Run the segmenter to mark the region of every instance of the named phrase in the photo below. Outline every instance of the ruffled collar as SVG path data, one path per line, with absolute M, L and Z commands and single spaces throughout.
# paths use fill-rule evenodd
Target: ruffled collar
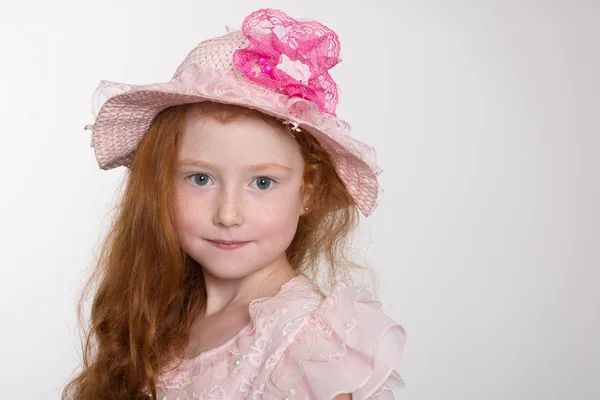
M 273 317 L 285 302 L 298 297 L 302 293 L 308 292 L 313 296 L 315 293 L 313 284 L 310 279 L 303 275 L 297 275 L 284 283 L 274 295 L 255 299 L 250 302 L 248 307 L 251 321 L 233 336 L 220 345 L 204 351 L 189 359 L 182 359 L 176 358 L 170 363 L 170 366 L 176 366 L 181 360 L 181 368 L 189 368 L 201 363 L 216 361 L 222 355 L 233 350 L 234 347 L 241 347 L 237 343 L 254 335 L 256 331 L 267 320 Z

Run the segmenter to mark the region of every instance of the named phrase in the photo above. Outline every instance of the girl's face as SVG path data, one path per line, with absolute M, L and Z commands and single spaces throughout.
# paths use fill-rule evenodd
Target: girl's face
M 299 218 L 304 208 L 301 187 L 304 168 L 304 162 L 297 143 L 293 137 L 283 129 L 279 130 L 258 117 L 246 116 L 224 124 L 209 117 L 196 117 L 192 111 L 187 117 L 175 174 L 176 201 L 176 216 L 179 228 L 179 240 L 185 252 L 203 267 L 204 272 L 221 279 L 239 279 L 265 268 L 273 268 L 281 262 L 286 265 L 285 251 L 295 235 Z M 236 249 L 225 249 L 215 246 L 211 240 L 242 241 L 248 243 Z

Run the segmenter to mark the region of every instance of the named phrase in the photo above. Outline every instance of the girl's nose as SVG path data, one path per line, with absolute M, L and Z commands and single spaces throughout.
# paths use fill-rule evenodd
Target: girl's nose
M 241 200 L 241 196 L 235 190 L 225 189 L 222 193 L 216 200 L 216 211 L 214 215 L 214 221 L 215 225 L 219 225 L 227 227 L 243 224 L 243 216 Z

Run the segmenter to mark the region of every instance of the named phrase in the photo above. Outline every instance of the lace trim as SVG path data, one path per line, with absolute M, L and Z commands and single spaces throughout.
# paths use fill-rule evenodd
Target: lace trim
M 230 345 L 226 346 L 212 357 L 207 358 L 202 355 L 211 351 L 204 352 L 191 359 L 183 360 L 178 368 L 174 369 L 180 359 L 176 359 L 167 364 L 166 371 L 158 378 L 158 385 L 166 389 L 183 389 L 193 383 L 196 375 L 201 374 L 217 362 L 229 356 L 236 356 L 230 375 L 222 382 L 200 392 L 198 396 L 214 393 L 219 393 L 226 384 L 235 377 L 247 360 L 253 367 L 259 367 L 262 363 L 262 358 L 266 344 L 265 340 L 261 337 L 264 332 L 277 321 L 281 314 L 282 306 L 297 296 L 310 297 L 310 285 L 302 284 L 307 278 L 302 274 L 289 280 L 282 285 L 278 293 L 271 297 L 264 297 L 253 300 L 249 306 L 252 329 L 248 329 L 243 335 L 244 327 L 231 341 Z M 235 344 L 247 338 L 252 341 L 247 345 L 242 345 L 241 348 L 246 347 L 246 351 L 241 355 L 235 348 Z
M 297 386 L 306 372 L 306 367 L 311 355 L 318 355 L 314 359 L 329 361 L 334 357 L 344 356 L 347 352 L 348 335 L 356 328 L 357 303 L 367 304 L 381 311 L 381 303 L 375 300 L 374 293 L 365 286 L 350 289 L 344 284 L 337 284 L 331 295 L 324 300 L 315 292 L 311 282 L 303 277 L 297 277 L 290 280 L 273 298 L 259 299 L 251 305 L 251 315 L 256 328 L 255 334 L 243 355 L 235 360 L 235 366 L 230 375 L 225 381 L 206 389 L 188 394 L 178 393 L 178 398 L 182 400 L 208 398 L 226 398 L 234 393 L 227 393 L 223 386 L 233 378 L 246 362 L 252 366 L 247 376 L 242 376 L 235 392 L 251 399 L 275 398 L 268 388 L 272 382 L 279 382 L 278 375 L 284 372 L 288 350 L 291 346 L 299 344 L 308 345 L 311 349 L 308 356 L 301 361 L 303 367 L 301 373 L 290 381 L 294 385 L 284 392 L 291 399 L 303 392 Z M 165 380 L 162 386 L 171 389 L 184 389 L 193 383 L 195 375 L 204 372 L 213 372 L 205 370 L 212 365 L 192 359 L 189 368 L 180 370 L 169 380 Z M 404 381 L 396 371 L 392 371 L 368 396 L 372 398 L 392 389 L 404 387 Z M 298 314 L 280 324 L 281 318 L 287 311 L 285 305 L 294 300 L 300 300 L 302 305 L 301 310 L 294 309 Z M 375 368 L 371 368 L 353 392 L 364 386 L 373 376 Z M 334 332 L 344 332 L 341 346 L 335 346 L 335 340 L 330 340 Z M 370 349 L 371 359 L 375 357 L 385 331 Z M 274 329 L 268 340 L 261 333 L 269 329 Z M 223 369 L 231 368 L 232 357 L 228 365 L 223 364 Z M 319 338 L 324 338 L 324 343 L 319 342 Z M 329 349 L 327 344 L 334 344 Z M 277 394 L 282 393 L 277 388 Z
M 285 381 L 284 386 L 288 386 L 287 399 L 294 399 L 298 393 L 297 386 L 305 375 L 309 363 L 316 360 L 329 362 L 334 358 L 344 357 L 347 353 L 348 335 L 356 328 L 357 302 L 369 305 L 381 311 L 381 303 L 377 301 L 372 290 L 364 285 L 359 287 L 350 288 L 342 282 L 334 287 L 333 295 L 327 298 L 323 303 L 313 314 L 309 324 L 305 325 L 299 341 L 295 341 L 292 345 L 303 345 L 309 347 L 307 355 L 301 362 L 302 367 L 299 375 L 294 379 Z M 406 385 L 401 377 L 394 369 L 370 397 L 378 395 L 393 388 L 402 388 Z M 333 343 L 332 334 L 341 332 L 345 333 L 341 339 L 341 349 L 326 349 L 327 345 Z M 373 376 L 374 368 L 371 368 L 368 375 L 354 388 L 349 392 L 353 392 L 364 386 Z M 380 335 L 373 347 L 373 354 L 370 355 L 370 360 L 374 359 L 381 342 L 381 338 L 386 334 L 387 330 Z M 345 309 L 344 297 L 349 296 L 354 291 L 355 293 L 351 302 L 352 309 Z M 281 364 L 280 369 L 274 372 L 274 381 L 280 380 L 283 376 L 284 365 Z M 336 316 L 327 318 L 331 311 L 335 312 Z M 320 337 L 326 338 L 323 342 L 318 341 Z M 339 318 L 345 314 L 346 318 Z

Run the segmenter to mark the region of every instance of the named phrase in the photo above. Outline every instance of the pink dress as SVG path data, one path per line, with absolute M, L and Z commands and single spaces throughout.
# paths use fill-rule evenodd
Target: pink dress
M 394 398 L 390 389 L 405 386 L 402 378 L 395 370 L 404 348 L 406 333 L 403 327 L 382 313 L 379 303 L 368 288 L 359 286 L 354 287 L 338 284 L 330 295 L 324 299 L 317 293 L 308 278 L 300 275 L 286 282 L 275 296 L 253 300 L 249 307 L 251 323 L 224 344 L 183 361 L 178 369 L 164 372 L 158 379 L 158 400 L 205 400 L 210 399 L 233 400 L 242 399 L 287 400 L 329 400 L 342 393 L 352 393 L 354 400 L 372 399 L 381 400 Z M 173 360 L 168 369 L 177 364 Z

